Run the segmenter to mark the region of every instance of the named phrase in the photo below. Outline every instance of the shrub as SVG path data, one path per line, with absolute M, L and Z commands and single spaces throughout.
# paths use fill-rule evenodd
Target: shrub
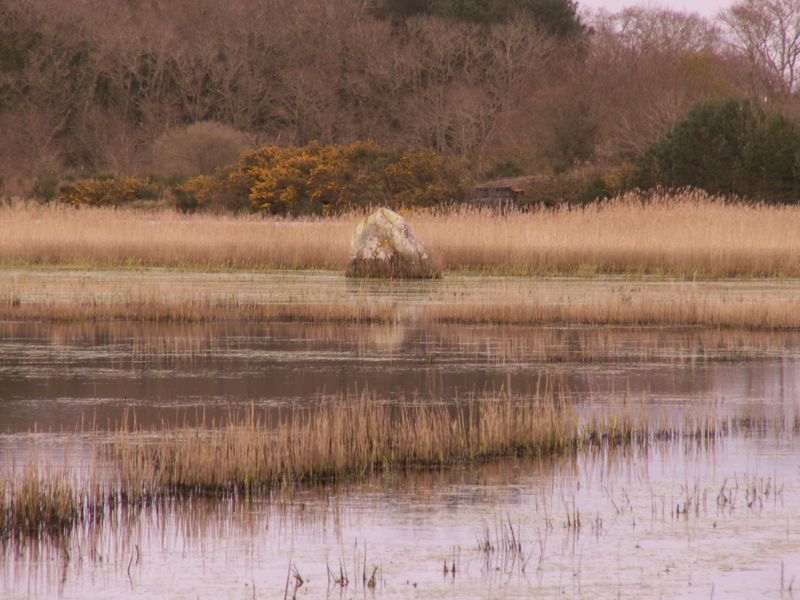
M 634 166 L 626 162 L 614 169 L 604 175 L 599 175 L 591 179 L 582 192 L 578 197 L 578 202 L 584 204 L 597 200 L 608 199 L 624 193 L 632 175 Z
M 300 147 L 282 147 L 268 146 L 243 154 L 238 164 L 218 169 L 214 176 L 194 178 L 175 188 L 180 201 L 187 207 L 245 210 L 282 215 L 326 215 L 350 209 L 381 205 L 397 208 L 459 201 L 464 198 L 457 170 L 443 157 L 429 150 L 416 150 L 400 153 L 380 148 L 372 142 L 357 142 L 349 146 L 322 145 L 315 143 Z
M 484 174 L 483 179 L 490 180 L 519 177 L 524 174 L 524 170 L 520 164 L 516 161 L 511 159 L 507 159 L 494 164 Z
M 127 205 L 144 200 L 155 200 L 159 194 L 159 187 L 146 180 L 133 177 L 125 177 L 117 178 L 109 177 L 107 178 L 89 178 L 61 185 L 58 201 L 62 203 L 77 207 L 90 206 L 116 206 Z
M 174 187 L 173 191 L 175 195 L 176 207 L 180 210 L 186 212 L 193 212 L 199 209 L 205 209 L 211 207 L 216 189 L 216 182 L 214 177 L 201 175 L 189 180 Z
M 458 186 L 458 178 L 454 172 L 449 172 L 445 159 L 440 155 L 430 150 L 420 149 L 405 153 L 396 161 L 386 166 L 383 173 L 383 178 L 394 207 L 411 206 L 431 206 L 447 201 L 451 202 L 463 199 Z
M 239 157 L 241 152 L 248 147 L 246 136 L 240 132 L 224 124 L 208 121 L 195 123 L 184 128 L 175 129 L 164 134 L 155 140 L 152 146 L 152 171 L 156 175 L 168 178 L 212 174 L 217 167 L 235 162 Z
M 695 105 L 684 120 L 640 157 L 630 175 L 627 187 L 650 188 L 660 186 L 671 188 L 698 187 L 712 194 L 733 195 L 774 202 L 797 202 L 800 195 L 800 127 L 777 113 L 769 116 L 746 100 L 731 100 L 724 102 L 706 102 Z
M 54 172 L 47 172 L 37 175 L 34 179 L 33 187 L 31 192 L 34 198 L 47 202 L 51 202 L 57 197 L 60 179 Z

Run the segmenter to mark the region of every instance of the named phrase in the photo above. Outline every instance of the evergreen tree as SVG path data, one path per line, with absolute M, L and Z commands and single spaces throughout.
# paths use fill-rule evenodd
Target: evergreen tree
M 577 13 L 577 2 L 573 0 L 378 0 L 377 13 L 386 18 L 405 18 L 416 15 L 430 15 L 477 23 L 488 24 L 502 22 L 521 16 L 526 16 L 537 21 L 544 30 L 560 37 L 568 37 L 585 32 L 586 28 L 582 23 Z
M 629 187 L 649 188 L 658 185 L 674 188 L 690 186 L 698 187 L 715 194 L 731 194 L 774 202 L 800 202 L 800 126 L 778 114 L 768 116 L 757 106 L 746 100 L 730 100 L 723 102 L 705 102 L 695 105 L 684 120 L 680 122 L 661 140 L 652 146 L 638 161 L 629 182 Z

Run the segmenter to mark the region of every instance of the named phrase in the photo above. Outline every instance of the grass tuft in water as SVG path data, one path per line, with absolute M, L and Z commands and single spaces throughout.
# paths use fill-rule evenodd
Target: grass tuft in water
M 118 431 L 110 441 L 95 440 L 110 462 L 112 472 L 99 483 L 97 474 L 92 470 L 79 481 L 69 479 L 62 470 L 40 471 L 35 465 L 8 479 L 0 495 L 0 539 L 64 534 L 76 523 L 102 519 L 120 509 L 145 507 L 194 498 L 250 498 L 301 485 L 323 485 L 393 471 L 478 463 L 496 459 L 524 456 L 545 457 L 594 448 L 648 444 L 655 441 L 691 440 L 711 444 L 738 425 L 702 417 L 690 418 L 681 427 L 658 425 L 645 415 L 621 414 L 580 418 L 566 395 L 545 386 L 544 390 L 524 401 L 506 397 L 473 400 L 456 404 L 392 405 L 366 393 L 358 398 L 334 397 L 313 408 L 292 410 L 282 415 L 260 414 L 253 409 L 223 425 L 171 427 L 146 431 L 136 426 Z M 766 422 L 742 422 L 741 427 L 766 428 Z M 512 527 L 506 532 L 517 537 Z

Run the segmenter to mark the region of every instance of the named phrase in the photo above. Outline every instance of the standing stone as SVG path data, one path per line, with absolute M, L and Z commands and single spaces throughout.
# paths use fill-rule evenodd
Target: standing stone
M 432 262 L 422 243 L 415 237 L 403 218 L 398 214 L 386 208 L 380 208 L 359 223 L 352 237 L 350 259 L 346 276 L 355 277 L 400 278 L 435 278 L 441 275 L 440 271 Z

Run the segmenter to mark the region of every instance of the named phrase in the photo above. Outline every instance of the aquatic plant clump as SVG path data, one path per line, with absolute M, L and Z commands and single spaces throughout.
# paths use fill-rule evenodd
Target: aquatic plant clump
M 597 415 L 580 418 L 565 396 L 545 382 L 543 391 L 524 401 L 504 397 L 473 400 L 457 404 L 391 405 L 369 394 L 356 398 L 332 398 L 315 408 L 293 410 L 273 418 L 252 409 L 240 418 L 232 415 L 228 423 L 147 430 L 136 427 L 119 430 L 111 439 L 95 443 L 110 467 L 102 479 L 93 470 L 81 480 L 70 479 L 60 470 L 41 471 L 34 464 L 22 474 L 7 474 L 0 500 L 0 539 L 63 535 L 76 523 L 102 518 L 121 508 L 149 506 L 169 500 L 196 497 L 247 497 L 302 485 L 320 485 L 394 471 L 479 463 L 496 459 L 525 456 L 544 457 L 582 450 L 632 444 L 646 446 L 654 441 L 688 439 L 713 441 L 727 434 L 731 427 L 763 428 L 765 424 L 753 421 L 736 424 L 698 417 L 676 427 L 657 424 L 645 415 Z
M 486 399 L 449 407 L 442 405 L 390 406 L 367 394 L 358 399 L 334 398 L 315 409 L 294 411 L 274 421 L 250 411 L 247 416 L 224 427 L 206 429 L 192 427 L 162 432 L 157 438 L 121 432 L 109 448 L 128 493 L 211 493 L 228 492 L 249 493 L 288 483 L 332 481 L 351 476 L 362 476 L 387 470 L 480 461 L 498 457 L 526 454 L 547 455 L 575 448 L 589 440 L 634 438 L 633 423 L 617 422 L 601 433 L 602 423 L 580 424 L 575 414 L 556 394 L 547 394 L 520 404 L 510 399 Z
M 50 470 L 40 470 L 34 463 L 27 467 L 23 473 L 13 477 L 4 489 L 0 489 L 0 540 L 18 537 L 37 537 L 43 535 L 58 535 L 68 532 L 74 523 L 81 518 L 86 504 L 85 492 L 79 490 L 62 472 Z

